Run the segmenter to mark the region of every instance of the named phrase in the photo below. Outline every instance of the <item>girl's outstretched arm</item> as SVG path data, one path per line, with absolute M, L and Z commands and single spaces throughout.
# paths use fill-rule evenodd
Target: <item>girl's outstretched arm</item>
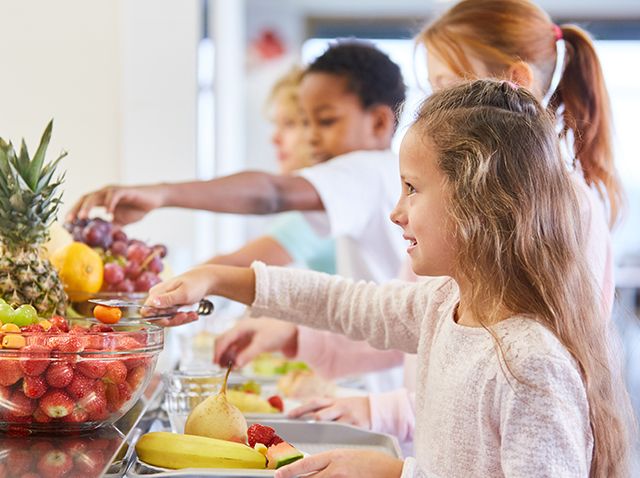
M 249 305 L 253 302 L 255 295 L 255 275 L 253 269 L 221 265 L 202 265 L 172 279 L 162 282 L 151 289 L 146 302 L 147 306 L 159 308 L 169 308 L 174 306 L 192 304 L 196 303 L 207 295 L 219 295 L 244 304 Z
M 251 269 L 237 268 L 225 266 L 202 266 L 172 280 L 160 284 L 151 290 L 146 304 L 155 307 L 165 307 L 196 302 L 203 297 L 210 294 L 219 295 L 252 306 L 254 314 L 277 318 L 343 334 L 355 340 L 366 340 L 376 347 L 384 349 L 390 348 L 416 354 L 419 340 L 429 341 L 434 329 L 433 324 L 439 312 L 438 307 L 455 296 L 455 286 L 449 278 L 433 278 L 417 284 L 394 282 L 381 286 L 372 283 L 356 282 L 339 277 L 315 272 L 272 267 L 257 262 Z

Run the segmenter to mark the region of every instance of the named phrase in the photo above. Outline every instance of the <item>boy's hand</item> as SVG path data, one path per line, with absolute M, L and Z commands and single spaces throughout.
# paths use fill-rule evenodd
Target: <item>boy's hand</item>
M 288 413 L 288 417 L 293 418 L 299 418 L 303 416 L 308 415 L 316 421 L 336 421 L 353 425 L 366 429 L 371 429 L 371 420 L 370 401 L 368 396 L 363 397 L 350 397 L 333 399 L 329 398 L 314 399 L 294 409 Z
M 164 185 L 147 186 L 124 187 L 118 186 L 109 186 L 83 196 L 72 208 L 67 217 L 67 221 L 72 221 L 77 218 L 87 218 L 94 207 L 103 206 L 113 215 L 113 223 L 124 225 L 138 221 L 150 211 L 163 206 L 165 199 Z
M 292 478 L 310 473 L 315 478 L 346 477 L 389 478 L 400 478 L 402 473 L 403 461 L 383 453 L 371 451 L 349 450 L 335 450 L 308 457 L 276 470 L 275 478 Z
M 224 366 L 231 362 L 237 367 L 243 367 L 261 353 L 268 352 L 282 351 L 286 356 L 294 356 L 297 352 L 297 326 L 280 320 L 265 318 L 258 319 L 246 319 L 241 321 L 228 331 L 217 337 L 214 348 L 215 352 L 214 362 Z

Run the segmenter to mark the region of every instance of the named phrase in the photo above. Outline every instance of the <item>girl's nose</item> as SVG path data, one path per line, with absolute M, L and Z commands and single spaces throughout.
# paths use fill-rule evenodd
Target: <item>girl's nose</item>
M 407 224 L 406 212 L 402 204 L 402 200 L 399 200 L 395 207 L 390 214 L 390 220 L 397 225 L 403 227 Z

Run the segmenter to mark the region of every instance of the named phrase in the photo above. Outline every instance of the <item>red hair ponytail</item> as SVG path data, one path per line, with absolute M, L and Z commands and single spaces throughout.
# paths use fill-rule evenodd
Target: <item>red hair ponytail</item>
M 586 182 L 596 188 L 608 204 L 610 215 L 610 225 L 614 225 L 619 216 L 623 201 L 622 188 L 614 166 L 611 113 L 609 96 L 605 84 L 603 72 L 592 41 L 585 31 L 574 25 L 565 25 L 561 27 L 567 51 L 567 59 L 564 71 L 556 91 L 551 100 L 551 106 L 554 110 L 563 104 L 564 133 L 571 131 L 574 137 L 574 155 L 580 162 Z

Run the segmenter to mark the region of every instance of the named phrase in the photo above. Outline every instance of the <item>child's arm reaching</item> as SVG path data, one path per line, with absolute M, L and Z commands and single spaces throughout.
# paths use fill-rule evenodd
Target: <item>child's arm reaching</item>
M 194 304 L 208 295 L 219 295 L 249 306 L 254 301 L 255 293 L 255 275 L 253 270 L 248 268 L 220 265 L 204 265 L 195 268 L 175 278 L 162 282 L 151 289 L 146 302 L 147 307 L 168 308 L 179 305 Z
M 200 181 L 133 186 L 109 186 L 85 195 L 73 206 L 67 217 L 68 221 L 88 217 L 94 207 L 103 206 L 112 214 L 115 223 L 126 224 L 138 221 L 149 212 L 160 207 L 173 207 L 243 214 L 269 214 L 290 210 L 323 210 L 323 204 L 317 192 L 310 182 L 301 177 L 287 175 L 283 176 L 259 172 L 244 172 L 207 181 Z
M 150 292 L 147 305 L 161 307 L 193 303 L 210 294 L 219 295 L 252 306 L 255 313 L 291 321 L 344 334 L 356 340 L 366 340 L 378 348 L 393 348 L 416 354 L 422 320 L 429 305 L 433 305 L 434 299 L 428 288 L 435 290 L 444 283 L 442 279 L 435 279 L 418 284 L 392 283 L 382 286 L 361 282 L 357 283 L 338 277 L 314 272 L 267 267 L 257 262 L 251 269 L 222 266 L 203 266 L 154 287 Z

